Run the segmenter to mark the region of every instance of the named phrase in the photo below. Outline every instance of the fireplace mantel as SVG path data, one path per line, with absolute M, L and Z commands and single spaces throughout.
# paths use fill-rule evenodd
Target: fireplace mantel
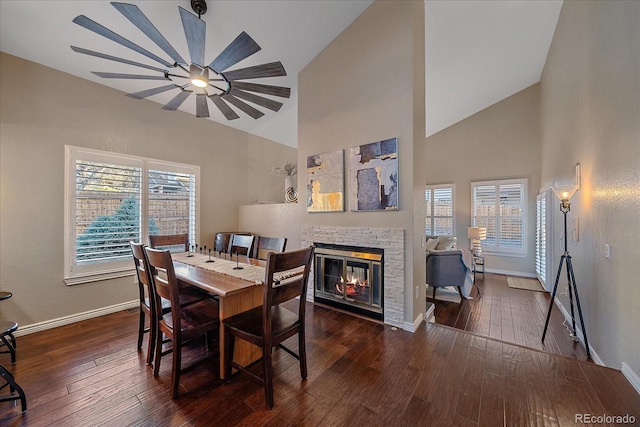
M 384 263 L 384 323 L 403 328 L 404 317 L 404 229 L 386 228 L 320 226 L 302 225 L 301 246 L 306 247 L 315 243 L 321 243 L 337 245 L 347 245 L 380 248 L 385 250 Z M 314 278 L 310 276 L 307 294 L 307 301 L 313 301 Z

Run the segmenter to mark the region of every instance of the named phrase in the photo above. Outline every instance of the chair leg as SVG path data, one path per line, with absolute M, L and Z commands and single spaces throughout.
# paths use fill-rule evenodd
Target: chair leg
M 8 349 L 8 351 L 11 355 L 11 362 L 15 364 L 16 359 L 15 350 L 13 344 L 8 340 L 7 339 L 5 335 L 1 335 L 0 338 L 4 344 Z M 15 338 L 12 340 L 10 341 L 15 341 Z
M 27 407 L 26 396 L 23 390 L 15 381 L 13 374 L 4 368 L 4 366 L 0 365 L 0 377 L 10 385 L 10 396 L 0 396 L 0 402 L 9 401 L 14 401 L 19 399 L 21 402 L 21 408 L 23 413 L 27 411 Z M 18 395 L 13 395 L 15 391 Z
M 435 301 L 436 291 L 436 287 L 434 287 L 436 286 L 432 287 L 432 299 L 434 299 Z
M 264 380 L 265 396 L 267 409 L 272 409 L 274 405 L 273 377 L 272 358 L 271 347 L 270 343 L 263 345 L 263 353 L 264 375 Z
M 157 330 L 157 336 L 155 345 L 156 347 L 154 361 L 154 376 L 158 376 L 159 372 L 161 359 L 162 355 L 163 335 L 163 333 L 159 330 Z
M 224 373 L 227 382 L 229 382 L 231 378 L 232 366 L 231 366 L 233 359 L 235 340 L 235 336 L 232 335 L 228 327 L 224 327 L 224 339 L 226 343 L 225 354 L 223 355 L 224 359 L 225 372 Z
M 461 298 L 462 299 L 464 300 L 463 294 L 462 293 L 461 286 L 457 286 L 457 289 Z
M 152 365 L 154 358 L 154 354 L 157 337 L 157 326 L 155 326 L 152 319 L 150 319 L 149 338 L 148 342 L 147 359 L 147 365 Z
M 305 333 L 305 329 L 303 325 L 299 332 L 299 349 L 298 353 L 300 361 L 300 368 L 301 378 L 306 381 L 307 375 L 307 369 L 306 350 Z
M 172 392 L 171 394 L 173 399 L 178 398 L 178 392 L 180 375 L 181 365 L 181 343 L 174 341 L 173 343 L 174 349 L 173 347 L 172 380 Z
M 140 350 L 142 346 L 143 337 L 145 328 L 145 315 L 144 311 L 141 308 L 139 311 L 139 329 L 138 334 L 137 349 Z

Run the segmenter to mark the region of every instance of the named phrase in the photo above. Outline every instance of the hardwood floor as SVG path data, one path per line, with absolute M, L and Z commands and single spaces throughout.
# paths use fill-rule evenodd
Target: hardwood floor
M 573 342 L 569 335 L 569 331 L 563 323 L 565 319 L 559 309 L 554 305 L 544 345 L 541 340 L 550 301 L 550 293 L 509 288 L 507 284 L 507 276 L 488 273 L 484 275 L 478 273 L 472 293 L 473 300 L 464 300 L 460 303 L 438 300 L 436 291 L 436 300 L 427 299 L 435 304 L 435 319 L 436 323 L 485 336 L 539 350 L 587 361 L 587 354 L 583 344 Z M 579 317 L 576 311 L 576 328 L 580 329 Z M 481 292 L 478 298 L 478 287 Z M 587 324 L 587 338 L 589 333 Z
M 640 421 L 640 397 L 619 371 L 511 344 L 431 323 L 423 323 L 414 334 L 309 304 L 307 322 L 308 380 L 300 381 L 298 362 L 282 350 L 275 351 L 275 408 L 270 411 L 265 408 L 263 389 L 242 373 L 226 384 L 218 380 L 215 359 L 181 376 L 180 398 L 173 400 L 169 398 L 171 356 L 163 358 L 159 377 L 153 376 L 151 367 L 145 364 L 145 353 L 136 351 L 137 313 L 133 309 L 29 335 L 18 337 L 18 360 L 14 365 L 2 354 L 0 361 L 11 370 L 27 394 L 28 411 L 24 414 L 10 403 L 0 403 L 0 425 L 5 426 L 128 426 L 309 426 L 418 426 L 574 425 L 575 414 L 614 415 L 630 414 Z M 199 343 L 194 343 L 190 357 L 199 357 L 205 351 Z

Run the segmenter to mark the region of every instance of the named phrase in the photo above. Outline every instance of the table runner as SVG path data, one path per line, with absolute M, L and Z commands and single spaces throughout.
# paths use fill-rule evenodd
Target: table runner
M 172 259 L 179 262 L 189 265 L 205 269 L 230 276 L 262 284 L 265 276 L 265 267 L 261 266 L 241 263 L 238 264 L 244 269 L 238 270 L 233 270 L 237 265 L 236 261 L 212 257 L 213 262 L 205 262 L 210 259 L 208 255 L 194 253 L 189 257 L 186 252 L 172 254 Z

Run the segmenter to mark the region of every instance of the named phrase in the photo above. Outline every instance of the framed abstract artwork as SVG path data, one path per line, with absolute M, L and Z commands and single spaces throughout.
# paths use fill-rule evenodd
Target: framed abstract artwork
M 350 211 L 398 210 L 398 169 L 397 138 L 393 138 L 350 148 L 349 157 Z
M 307 212 L 329 212 L 344 211 L 344 149 L 332 152 L 308 156 L 307 159 Z

